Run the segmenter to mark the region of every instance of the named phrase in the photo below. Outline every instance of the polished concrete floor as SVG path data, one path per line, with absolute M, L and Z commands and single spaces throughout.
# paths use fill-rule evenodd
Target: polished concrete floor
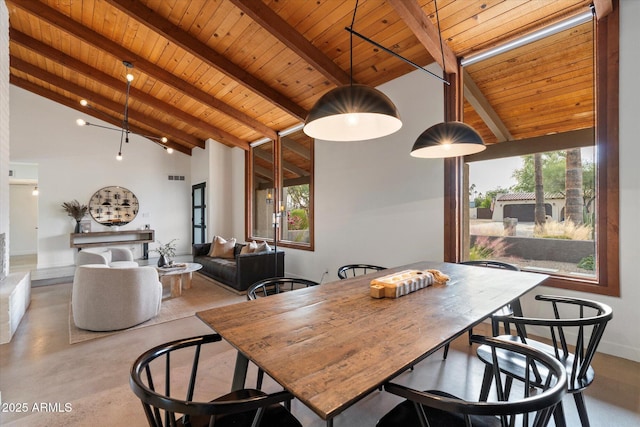
M 129 369 L 135 357 L 152 346 L 177 338 L 209 333 L 210 329 L 196 318 L 192 317 L 122 333 L 73 345 L 69 345 L 68 320 L 71 284 L 57 284 L 33 288 L 31 305 L 12 341 L 0 346 L 0 387 L 2 402 L 0 426 L 145 426 L 146 422 L 139 402 L 128 387 Z M 592 426 L 640 426 L 640 364 L 607 355 L 598 355 L 594 363 L 597 374 L 595 382 L 585 393 Z M 439 388 L 459 395 L 480 385 L 482 368 L 463 337 L 453 343 L 447 360 L 443 362 L 440 351 L 417 365 L 415 370 L 402 374 L 397 381 L 419 388 Z M 335 418 L 334 426 L 374 426 L 377 420 L 397 403 L 399 399 L 377 390 Z M 299 402 L 295 401 L 291 410 L 305 426 L 323 426 L 324 422 Z M 236 352 L 227 344 L 221 343 L 216 353 L 221 369 L 231 374 Z M 565 405 L 569 426 L 579 425 L 572 397 L 566 396 Z M 268 379 L 264 389 L 275 391 L 280 387 Z M 255 369 L 250 369 L 250 376 L 255 376 Z

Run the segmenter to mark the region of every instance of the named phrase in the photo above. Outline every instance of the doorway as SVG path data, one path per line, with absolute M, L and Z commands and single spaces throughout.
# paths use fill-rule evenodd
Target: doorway
M 192 244 L 201 244 L 206 242 L 206 200 L 205 195 L 206 183 L 203 182 L 192 186 Z
M 10 196 L 9 200 L 10 212 L 10 228 L 9 232 L 10 238 L 10 246 L 9 248 L 11 273 L 12 272 L 36 269 L 37 264 L 37 253 L 38 203 L 38 197 L 34 192 L 37 187 L 37 182 L 23 182 L 9 184 Z

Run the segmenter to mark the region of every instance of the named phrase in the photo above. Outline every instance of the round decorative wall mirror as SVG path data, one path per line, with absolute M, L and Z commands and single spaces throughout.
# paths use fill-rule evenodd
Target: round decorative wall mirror
M 125 188 L 117 186 L 109 186 L 98 190 L 91 198 L 89 204 L 90 213 L 94 220 L 99 223 L 106 226 L 120 226 L 130 223 L 136 216 L 139 209 L 139 205 L 137 197 L 129 190 Z

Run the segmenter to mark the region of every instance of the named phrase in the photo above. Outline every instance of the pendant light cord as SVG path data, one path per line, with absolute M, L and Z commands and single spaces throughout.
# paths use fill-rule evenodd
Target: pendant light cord
M 353 29 L 355 22 L 355 18 L 358 5 L 358 0 L 356 0 L 351 26 L 343 28 L 350 33 L 350 77 L 351 85 L 353 85 L 353 35 L 355 35 L 367 42 L 405 62 L 417 69 L 422 71 L 438 79 L 448 86 L 451 83 L 446 79 L 421 66 L 397 53 L 375 41 L 357 32 Z M 436 4 L 436 14 L 438 31 L 443 64 L 443 71 L 444 69 L 444 57 L 443 44 L 440 30 L 440 26 L 437 7 L 437 2 Z
M 447 75 L 445 62 L 445 58 L 444 54 L 442 37 L 440 24 L 438 11 L 437 0 L 434 0 L 435 9 L 439 39 L 440 47 L 442 58 L 442 62 L 443 72 L 445 76 Z
M 352 87 L 353 83 L 353 29 L 355 22 L 357 9 L 358 7 L 359 0 L 356 0 L 350 28 L 352 30 L 350 33 L 350 84 Z

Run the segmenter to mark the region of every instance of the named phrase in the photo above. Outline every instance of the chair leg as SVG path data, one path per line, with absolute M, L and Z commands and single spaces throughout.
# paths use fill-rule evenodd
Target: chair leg
M 262 384 L 263 384 L 264 372 L 262 369 L 258 368 L 257 379 L 257 383 L 256 388 L 259 390 L 261 390 Z
M 472 343 L 471 338 L 473 334 L 473 329 L 471 329 L 473 328 L 469 329 L 468 334 L 468 343 L 471 347 Z
M 556 406 L 553 413 L 554 422 L 556 427 L 566 427 L 566 423 L 562 402 L 559 402 Z
M 449 348 L 449 343 L 448 343 L 444 345 L 443 359 L 445 360 L 447 359 Z
M 575 401 L 579 416 L 581 421 L 582 427 L 590 427 L 590 425 L 584 399 L 582 392 L 574 393 L 573 396 Z
M 500 334 L 500 326 L 498 322 L 494 319 L 492 318 L 491 322 L 492 336 L 499 336 Z
M 487 365 L 484 371 L 479 401 L 485 402 L 487 401 L 493 379 L 493 369 Z

